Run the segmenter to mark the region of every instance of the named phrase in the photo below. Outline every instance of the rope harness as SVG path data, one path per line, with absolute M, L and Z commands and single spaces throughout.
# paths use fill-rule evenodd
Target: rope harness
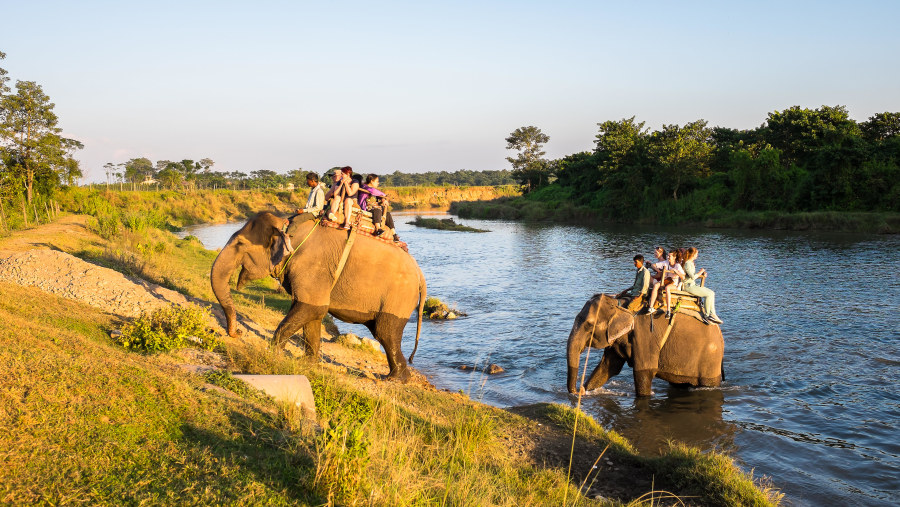
M 343 249 L 342 254 L 335 272 L 334 278 L 330 290 L 333 290 L 342 273 L 348 259 L 352 247 L 356 239 L 359 218 L 350 230 L 347 241 Z M 321 219 L 315 219 L 313 226 L 301 242 L 296 247 L 290 248 L 290 237 L 285 233 L 288 246 L 291 252 L 275 278 L 281 279 L 290 261 L 296 252 L 311 236 L 320 224 Z M 287 224 L 281 231 L 286 233 Z
M 345 245 L 334 276 L 334 279 L 329 292 L 334 289 L 346 264 L 351 249 L 354 243 L 357 233 L 358 224 L 354 224 L 354 226 L 350 229 L 347 241 Z
M 313 226 L 309 232 L 306 236 L 297 247 L 293 248 L 289 256 L 285 261 L 283 266 L 280 272 L 278 273 L 277 278 L 281 279 L 282 276 L 289 262 L 292 258 L 294 254 L 309 238 L 316 229 L 321 219 L 315 219 Z M 286 235 L 288 238 L 290 237 Z

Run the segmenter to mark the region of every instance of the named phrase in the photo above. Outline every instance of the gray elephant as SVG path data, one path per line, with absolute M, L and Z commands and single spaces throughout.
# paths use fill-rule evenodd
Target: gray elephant
M 695 386 L 719 386 L 724 377 L 723 368 L 724 341 L 719 325 L 708 325 L 686 314 L 676 314 L 673 318 L 671 331 L 666 341 L 662 340 L 669 323 L 663 316 L 637 315 L 619 306 L 616 299 L 605 294 L 592 296 L 577 315 L 567 342 L 567 388 L 570 393 L 575 393 L 581 353 L 589 346 L 604 350 L 602 359 L 581 389 L 592 390 L 603 386 L 609 378 L 618 374 L 626 361 L 633 369 L 636 396 L 650 396 L 651 382 L 655 376 L 675 384 L 687 384 Z
M 302 328 L 307 352 L 313 357 L 318 357 L 322 318 L 328 313 L 345 322 L 365 325 L 385 350 L 390 369 L 389 378 L 406 381 L 409 376 L 407 362 L 401 352 L 401 341 L 404 328 L 414 310 L 418 309 L 416 344 L 410 358 L 411 362 L 418 344 L 427 289 L 424 275 L 414 259 L 398 247 L 376 238 L 360 235 L 356 236 L 343 270 L 335 277 L 349 233 L 344 230 L 323 226 L 312 220 L 287 227 L 289 221 L 264 211 L 251 219 L 233 235 L 214 261 L 210 275 L 213 292 L 224 310 L 229 336 L 237 336 L 236 315 L 228 281 L 239 265 L 241 269 L 237 284 L 238 291 L 249 281 L 275 275 L 292 298 L 291 308 L 276 329 L 272 341 L 278 347 L 282 347 L 292 335 Z

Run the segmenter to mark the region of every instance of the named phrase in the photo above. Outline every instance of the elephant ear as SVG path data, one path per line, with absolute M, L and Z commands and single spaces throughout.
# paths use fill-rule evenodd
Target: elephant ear
M 625 336 L 633 330 L 634 326 L 634 317 L 629 313 L 624 311 L 616 310 L 612 318 L 609 319 L 607 326 L 607 340 L 610 345 L 618 339 Z
M 271 268 L 274 272 L 275 266 L 279 265 L 284 259 L 287 256 L 293 252 L 293 248 L 289 237 L 282 230 L 277 230 L 277 233 L 272 238 L 272 243 L 270 247 L 270 256 Z

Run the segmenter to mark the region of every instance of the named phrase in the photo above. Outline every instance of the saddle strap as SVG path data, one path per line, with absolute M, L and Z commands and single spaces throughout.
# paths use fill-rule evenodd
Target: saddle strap
M 346 264 L 351 249 L 355 240 L 358 225 L 355 225 L 350 229 L 347 241 L 343 249 L 330 291 L 334 289 Z

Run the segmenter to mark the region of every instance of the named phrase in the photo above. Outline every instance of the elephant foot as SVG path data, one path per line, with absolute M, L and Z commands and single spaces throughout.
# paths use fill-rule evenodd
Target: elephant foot
M 411 378 L 411 375 L 408 368 L 404 368 L 400 370 L 394 370 L 389 373 L 386 380 L 398 381 L 404 384 L 408 383 Z

